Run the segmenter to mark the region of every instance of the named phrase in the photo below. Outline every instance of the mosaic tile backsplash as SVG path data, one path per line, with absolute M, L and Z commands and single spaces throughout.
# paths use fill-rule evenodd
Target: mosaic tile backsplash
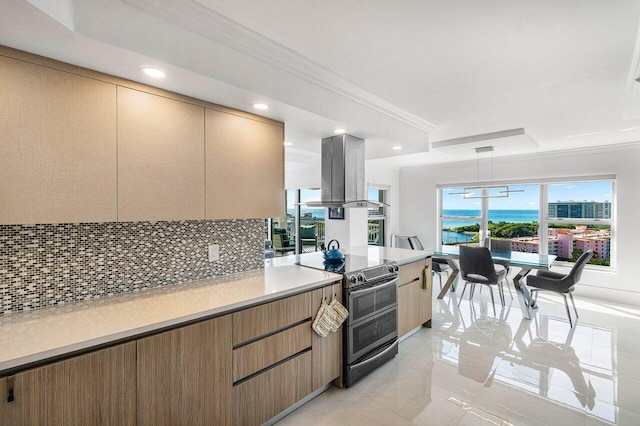
M 238 220 L 65 224 L 25 225 L 0 225 L 0 314 L 158 287 L 230 274 L 264 267 L 263 220 L 259 219 Z M 220 261 L 208 262 L 208 244 L 220 244 Z

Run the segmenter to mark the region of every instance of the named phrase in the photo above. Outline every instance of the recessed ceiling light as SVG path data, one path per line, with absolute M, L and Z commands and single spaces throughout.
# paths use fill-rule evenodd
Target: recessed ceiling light
M 401 150 L 402 148 L 402 146 L 393 146 L 392 149 L 395 150 Z
M 155 78 L 163 78 L 167 75 L 161 70 L 153 67 L 147 66 L 141 66 L 140 69 L 142 72 L 148 76 Z
M 267 104 L 261 103 L 254 103 L 253 106 L 256 109 L 261 110 L 265 110 L 269 109 L 269 106 Z
M 285 146 L 290 146 L 294 145 L 292 142 L 286 141 L 284 143 Z
M 335 134 L 342 134 L 346 133 L 346 130 L 342 128 L 336 128 L 334 131 Z

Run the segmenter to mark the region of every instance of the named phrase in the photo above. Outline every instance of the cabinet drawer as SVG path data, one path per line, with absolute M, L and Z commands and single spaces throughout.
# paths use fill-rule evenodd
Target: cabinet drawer
M 241 347 L 233 350 L 233 381 L 235 382 L 244 378 L 280 361 L 298 353 L 311 346 L 312 332 L 311 323 L 307 321 L 299 325 Z
M 416 262 L 400 266 L 399 269 L 399 276 L 398 285 L 401 286 L 421 278 L 423 270 L 425 265 L 425 260 Z
M 234 419 L 233 425 L 259 425 L 265 422 L 311 393 L 311 363 L 312 355 L 310 350 L 294 358 L 234 387 L 233 391 Z
M 233 314 L 233 345 L 235 346 L 241 343 L 281 329 L 311 317 L 311 292 L 307 292 L 295 296 L 283 299 L 237 312 Z

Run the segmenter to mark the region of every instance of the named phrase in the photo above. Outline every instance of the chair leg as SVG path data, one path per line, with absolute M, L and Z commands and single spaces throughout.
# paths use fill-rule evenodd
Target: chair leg
M 459 303 L 458 301 L 458 305 L 459 307 L 462 300 L 467 287 L 468 282 L 465 282 L 463 290 L 460 296 Z
M 493 291 L 491 287 L 489 287 L 490 294 L 491 296 L 492 304 L 493 308 L 494 316 L 496 315 L 495 304 L 494 298 Z
M 571 301 L 573 305 L 574 311 L 577 319 L 579 317 L 577 309 L 575 303 L 572 293 L 568 293 L 570 297 Z
M 513 301 L 513 296 L 512 292 L 511 287 L 509 284 L 508 278 L 506 278 L 505 281 L 505 283 L 509 291 L 510 296 Z
M 569 319 L 570 325 L 570 327 L 573 327 L 573 324 L 572 320 L 568 303 L 567 299 L 566 294 L 562 294 L 563 296 L 567 314 Z
M 498 283 L 498 285 L 500 292 L 499 296 L 500 294 L 501 303 L 504 308 L 505 305 L 505 297 L 503 288 L 503 284 L 502 283 Z
M 528 307 L 534 306 L 537 307 L 537 289 L 531 289 L 530 292 L 530 296 L 528 301 L 527 302 Z

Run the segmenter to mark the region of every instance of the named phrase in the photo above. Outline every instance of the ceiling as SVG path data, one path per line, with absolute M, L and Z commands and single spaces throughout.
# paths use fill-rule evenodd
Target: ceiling
M 614 8 L 609 0 L 489 0 L 485 1 L 385 0 L 96 0 L 3 0 L 0 4 L 0 42 L 5 45 L 251 112 L 253 102 L 261 101 L 271 105 L 265 115 L 286 122 L 286 139 L 294 144 L 286 148 L 287 168 L 319 164 L 320 138 L 331 135 L 338 126 L 366 140 L 366 157 L 392 167 L 475 159 L 478 142 L 430 149 L 429 144 L 512 129 L 523 129 L 527 139 L 486 140 L 486 145 L 495 145 L 494 156 L 509 155 L 636 142 L 640 140 L 640 84 L 633 81 L 640 76 L 639 1 L 616 0 Z M 140 65 L 152 64 L 168 72 L 165 80 L 152 80 L 139 72 Z

